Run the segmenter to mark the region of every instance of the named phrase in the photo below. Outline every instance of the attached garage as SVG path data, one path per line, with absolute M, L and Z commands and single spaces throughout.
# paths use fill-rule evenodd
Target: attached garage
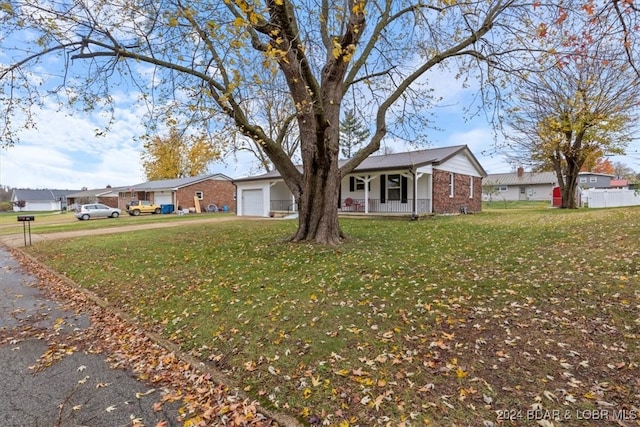
M 154 194 L 154 200 L 155 204 L 159 205 L 163 205 L 174 204 L 173 197 L 173 193 L 169 191 L 156 191 Z
M 275 181 L 265 179 L 257 180 L 250 178 L 244 178 L 233 181 L 236 186 L 237 216 L 250 216 L 269 217 L 271 212 L 271 207 L 272 187 L 277 180 L 277 176 Z M 271 172 L 271 174 L 277 174 L 277 172 Z
M 242 215 L 247 216 L 265 216 L 264 207 L 264 200 L 263 189 L 245 189 L 240 191 L 241 197 Z

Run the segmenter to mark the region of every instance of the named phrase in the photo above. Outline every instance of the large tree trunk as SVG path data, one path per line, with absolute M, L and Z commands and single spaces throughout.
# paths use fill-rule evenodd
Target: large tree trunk
M 339 244 L 342 237 L 338 221 L 338 201 L 340 182 L 337 157 L 328 166 L 321 166 L 320 162 L 310 166 L 315 170 L 311 173 L 305 174 L 302 191 L 298 201 L 299 207 L 299 220 L 298 229 L 291 241 L 313 241 L 324 244 L 334 245 Z
M 302 183 L 296 196 L 298 204 L 299 216 L 298 230 L 291 240 L 296 242 L 305 241 L 313 241 L 324 244 L 338 245 L 343 236 L 340 229 L 338 219 L 338 201 L 341 179 L 338 159 L 339 147 L 339 129 L 340 95 L 335 86 L 325 92 L 335 101 L 328 104 L 323 111 L 325 115 L 301 115 L 300 119 L 306 122 L 306 126 L 300 126 L 301 150 L 303 165 Z
M 572 209 L 577 208 L 576 198 L 577 184 L 577 175 L 575 176 L 567 176 L 564 187 L 561 189 L 562 201 L 561 208 Z
M 565 177 L 564 184 L 561 188 L 562 200 L 561 208 L 573 209 L 577 209 L 577 201 L 576 194 L 578 183 L 578 175 L 582 166 L 583 161 L 576 157 L 567 155 L 565 154 L 566 163 L 567 167 Z

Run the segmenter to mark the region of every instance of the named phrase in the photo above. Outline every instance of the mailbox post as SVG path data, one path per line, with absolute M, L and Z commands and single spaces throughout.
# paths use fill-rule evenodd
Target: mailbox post
M 27 229 L 28 231 L 29 241 L 29 245 L 31 245 L 31 230 L 30 226 L 31 222 L 35 220 L 35 216 L 31 215 L 19 215 L 17 218 L 18 222 L 22 222 L 23 224 L 24 245 L 27 246 Z

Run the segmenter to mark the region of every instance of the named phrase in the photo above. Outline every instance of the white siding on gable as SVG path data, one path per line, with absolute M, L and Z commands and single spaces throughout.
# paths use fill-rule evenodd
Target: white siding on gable
M 431 174 L 433 173 L 433 168 L 431 164 L 423 166 L 422 166 L 417 169 L 417 171 L 418 173 Z
M 473 162 L 469 159 L 464 151 L 460 153 L 449 159 L 445 162 L 435 167 L 437 169 L 458 174 L 466 175 L 470 176 L 481 177 L 480 172 L 476 168 Z

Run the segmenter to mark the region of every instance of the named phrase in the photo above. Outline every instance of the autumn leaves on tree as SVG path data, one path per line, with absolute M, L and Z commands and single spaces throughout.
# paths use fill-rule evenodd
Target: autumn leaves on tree
M 144 150 L 142 154 L 142 162 L 147 179 L 156 180 L 197 176 L 205 174 L 210 163 L 221 157 L 220 147 L 211 141 L 205 136 L 194 136 L 181 134 L 176 128 L 171 128 L 168 137 L 164 138 L 157 136 L 148 138 L 144 145 Z

